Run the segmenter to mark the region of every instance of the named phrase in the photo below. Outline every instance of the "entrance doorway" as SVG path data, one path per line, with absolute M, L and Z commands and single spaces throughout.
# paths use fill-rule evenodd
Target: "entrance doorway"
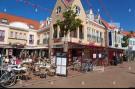
M 20 55 L 21 49 L 13 49 L 13 56 L 19 57 Z

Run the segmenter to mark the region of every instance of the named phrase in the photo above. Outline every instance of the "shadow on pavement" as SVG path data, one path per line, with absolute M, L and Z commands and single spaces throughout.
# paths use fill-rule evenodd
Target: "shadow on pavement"
M 129 72 L 127 73 L 134 74 L 135 74 L 135 72 Z

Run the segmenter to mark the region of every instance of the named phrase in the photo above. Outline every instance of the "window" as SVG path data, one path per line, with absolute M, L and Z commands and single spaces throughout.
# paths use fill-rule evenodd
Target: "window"
M 96 31 L 97 30 L 93 29 L 93 36 L 92 37 L 94 41 L 97 41 L 96 36 Z
M 83 26 L 80 26 L 79 29 L 79 35 L 80 39 L 83 39 L 84 37 Z
M 121 37 L 119 35 L 119 43 L 121 43 Z
M 40 40 L 37 40 L 37 44 L 39 45 L 40 44 Z
M 112 46 L 112 32 L 109 32 L 109 46 Z
M 49 42 L 49 37 L 48 33 L 45 33 L 44 35 L 43 44 L 48 44 Z
M 15 32 L 15 38 L 17 38 L 18 34 L 19 33 Z
M 87 41 L 90 41 L 91 39 L 91 28 L 88 27 L 87 30 Z
M 135 40 L 133 43 L 134 47 L 135 45 Z
M 17 39 L 20 39 L 20 35 L 21 34 L 17 33 Z
M 26 39 L 26 33 L 24 33 L 23 38 L 24 39 Z
M 48 44 L 49 43 L 49 39 L 48 38 L 44 38 L 43 40 L 43 44 Z
M 56 11 L 56 12 L 58 15 L 61 11 L 62 10 L 60 6 L 59 6 Z
M 22 34 L 22 32 L 21 34 L 20 32 L 19 39 L 23 39 Z
M 102 33 L 101 31 L 100 34 L 100 42 L 103 42 Z
M 13 38 L 13 31 L 10 32 L 10 37 Z
M 34 35 L 31 34 L 29 37 L 29 44 L 34 44 Z
M 71 32 L 70 36 L 73 37 L 77 38 L 77 30 L 75 30 Z
M 31 29 L 34 29 L 34 26 L 33 25 L 29 25 L 30 30 Z
M 63 26 L 60 26 L 60 30 L 59 35 L 60 37 L 64 37 L 64 33 Z
M 0 41 L 3 42 L 4 42 L 5 35 L 5 31 L 1 30 L 0 31 Z
M 75 9 L 77 10 L 75 11 L 77 15 L 80 15 L 80 7 L 78 6 L 77 5 Z
M 1 23 L 8 24 L 8 20 L 6 19 L 1 19 Z
M 53 38 L 57 38 L 57 25 L 54 25 L 53 27 L 54 29 Z

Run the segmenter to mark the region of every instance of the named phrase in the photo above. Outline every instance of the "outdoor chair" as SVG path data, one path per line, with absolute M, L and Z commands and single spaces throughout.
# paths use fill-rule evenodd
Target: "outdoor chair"
M 50 69 L 48 72 L 48 75 L 51 76 L 55 76 L 55 70 L 54 69 Z
M 27 80 L 30 78 L 31 72 L 31 68 L 29 67 L 32 67 L 28 64 L 23 64 L 21 65 L 27 69 L 23 75 L 23 79 L 24 77 L 26 81 Z
M 32 73 L 36 76 L 39 76 L 40 72 L 39 68 L 40 67 L 36 66 L 34 68 L 34 73 Z
M 77 62 L 76 62 L 74 63 L 73 64 L 73 70 L 80 71 L 81 69 L 81 63 Z
M 47 68 L 42 67 L 39 69 L 40 73 L 40 78 L 46 78 L 47 72 L 48 72 Z

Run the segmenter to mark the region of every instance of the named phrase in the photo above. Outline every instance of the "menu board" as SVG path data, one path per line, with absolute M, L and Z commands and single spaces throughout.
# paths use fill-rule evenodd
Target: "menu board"
M 99 54 L 99 58 L 103 57 L 102 56 L 102 54 Z
M 56 72 L 57 75 L 62 75 L 66 76 L 67 74 L 67 58 L 63 56 L 60 56 L 60 55 L 56 57 L 56 67 L 57 65 Z
M 58 57 L 57 60 L 57 65 L 61 65 L 61 61 L 62 61 L 60 57 Z
M 93 54 L 93 58 L 96 58 L 96 54 Z

